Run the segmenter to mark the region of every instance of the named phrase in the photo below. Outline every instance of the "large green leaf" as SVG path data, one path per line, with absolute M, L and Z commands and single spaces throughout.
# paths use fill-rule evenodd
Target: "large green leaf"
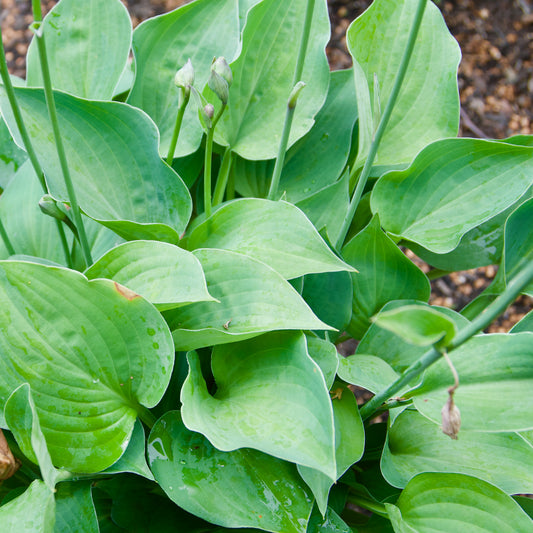
M 413 478 L 402 493 L 396 505 L 385 504 L 396 533 L 432 532 L 447 533 L 467 532 L 478 533 L 507 533 L 528 532 L 533 530 L 533 522 L 512 498 L 492 485 L 477 478 L 459 474 L 437 474 L 425 473 Z
M 201 90 L 207 82 L 213 57 L 224 56 L 228 61 L 232 60 L 237 50 L 240 35 L 237 0 L 198 0 L 167 14 L 147 20 L 133 32 L 133 48 L 135 56 L 136 77 L 127 102 L 146 111 L 157 125 L 161 136 L 160 153 L 166 157 L 172 136 L 178 108 L 179 91 L 173 81 L 177 70 L 191 59 L 195 72 L 196 86 Z M 176 157 L 183 156 L 194 152 L 200 144 L 202 133 L 195 106 L 191 103 L 185 113 L 176 151 Z
M 526 332 L 533 332 L 533 309 L 519 321 L 513 327 L 510 331 L 511 333 Z
M 61 264 L 65 263 L 65 257 L 60 243 L 58 230 L 54 221 L 49 217 L 44 215 L 37 204 L 44 193 L 29 160 L 21 166 L 0 197 L 0 217 L 9 236 L 16 253 L 43 258 Z M 0 240 L 0 256 L 3 260 L 10 256 L 2 240 Z
M 302 333 L 290 332 L 270 334 L 250 340 L 215 347 L 212 356 L 212 370 L 217 386 L 217 391 L 214 396 L 210 395 L 201 371 L 200 361 L 195 351 L 188 354 L 190 370 L 181 392 L 183 422 L 189 429 L 203 433 L 217 449 L 229 451 L 245 447 L 254 448 L 279 458 L 317 469 L 334 480 L 336 476 L 333 411 L 327 388 L 319 367 L 308 355 L 305 338 Z
M 361 387 L 375 393 L 379 392 L 395 381 L 400 376 L 389 364 L 379 357 L 371 355 L 365 355 L 361 353 L 357 353 L 347 357 L 339 356 L 339 367 L 337 373 L 340 378 L 348 383 Z
M 290 148 L 286 156 L 280 181 L 279 190 L 284 192 L 288 200 L 295 203 L 307 198 L 325 187 L 334 183 L 341 174 L 347 161 L 350 151 L 352 130 L 357 117 L 357 109 L 355 100 L 353 96 L 354 88 L 353 73 L 349 70 L 331 72 L 329 90 L 325 103 L 316 116 L 315 124 L 307 134 Z
M 332 329 L 317 318 L 294 288 L 276 272 L 263 263 L 242 254 L 223 250 L 211 249 L 203 249 L 193 252 L 202 265 L 210 294 L 220 302 L 205 302 L 197 303 L 164 313 L 172 332 L 176 349 L 185 351 L 199 347 L 232 342 L 252 337 L 272 330 L 317 330 Z
M 321 369 L 328 391 L 333 384 L 336 374 L 338 366 L 337 351 L 334 344 L 325 340 L 310 335 L 306 335 L 307 345 L 307 349 L 310 356 L 317 364 Z
M 233 251 L 248 255 L 265 263 L 287 279 L 297 278 L 306 274 L 346 270 L 353 271 L 351 267 L 342 261 L 331 251 L 307 217 L 295 206 L 287 202 L 250 198 L 246 198 L 229 202 L 216 211 L 213 215 L 194 228 L 187 239 L 187 248 L 191 250 L 199 248 L 215 248 Z M 293 238 L 298 234 L 298 239 Z
M 5 189 L 10 180 L 27 158 L 26 153 L 20 148 L 14 142 L 3 118 L 0 117 L 0 188 Z
M 221 144 L 229 145 L 234 152 L 247 159 L 268 159 L 276 157 L 280 142 L 289 95 L 293 87 L 293 79 L 301 38 L 307 0 L 294 0 L 290 2 L 280 2 L 276 0 L 263 0 L 252 8 L 248 13 L 242 37 L 241 54 L 231 65 L 233 81 L 230 91 L 228 108 L 218 123 L 214 138 Z M 331 35 L 326 1 L 318 0 L 315 4 L 313 19 L 302 79 L 307 84 L 298 99 L 290 135 L 289 146 L 309 131 L 313 124 L 313 119 L 325 101 L 329 82 L 329 70 L 325 51 L 325 47 Z
M 55 509 L 54 494 L 46 484 L 39 480 L 35 480 L 24 493 L 4 505 L 0 507 L 0 521 L 3 533 L 19 533 L 23 532 L 40 533 L 49 533 L 53 531 L 55 519 Z
M 24 455 L 32 461 L 39 465 L 42 477 L 45 482 L 51 491 L 55 490 L 58 471 L 54 468 L 40 424 L 34 401 L 31 395 L 29 384 L 25 383 L 16 389 L 10 396 L 4 406 L 4 415 L 6 423 L 15 437 L 20 448 Z
M 149 437 L 148 452 L 150 465 L 158 482 L 173 501 L 188 511 L 213 523 L 228 527 L 252 527 L 280 533 L 305 533 L 312 506 L 311 498 L 299 477 L 294 465 L 250 449 L 240 449 L 229 453 L 220 451 L 213 447 L 203 435 L 189 431 L 182 422 L 179 412 L 173 411 L 166 414 L 156 423 Z
M 357 273 L 352 274 L 353 290 L 352 317 L 348 330 L 354 337 L 360 339 L 370 325 L 370 319 L 384 305 L 390 300 L 411 298 L 421 300 L 428 300 L 430 293 L 430 284 L 424 273 L 407 258 L 394 243 L 381 229 L 378 217 L 374 217 L 366 227 L 345 245 L 342 251 L 342 257 L 351 265 L 357 269 Z
M 153 306 L 128 289 L 108 280 L 88 281 L 82 274 L 65 269 L 24 262 L 2 261 L 0 265 L 0 298 L 3 303 L 0 312 L 0 405 L 21 383 L 29 383 L 42 429 L 54 464 L 75 472 L 97 472 L 113 464 L 123 453 L 129 440 L 138 413 L 157 404 L 166 389 L 173 365 L 174 350 L 169 330 L 162 318 Z M 0 419 L 5 428 L 3 414 Z
M 65 482 L 58 485 L 57 491 L 55 496 L 56 504 L 56 520 L 54 533 L 99 533 L 100 531 L 91 492 L 91 481 L 83 481 L 79 482 Z
M 496 334 L 476 336 L 449 354 L 450 358 L 459 376 L 460 384 L 454 395 L 454 401 L 461 413 L 462 429 L 492 432 L 519 431 L 533 429 L 533 397 L 530 392 L 533 381 L 533 333 L 526 332 L 508 335 Z M 453 376 L 445 360 L 441 359 L 426 371 L 422 384 L 407 395 L 413 398 L 417 410 L 435 422 L 441 423 L 441 410 L 447 400 L 449 386 L 453 385 Z
M 338 382 L 334 386 L 332 402 L 335 428 L 335 456 L 337 472 L 336 476 L 337 480 L 355 463 L 360 459 L 363 454 L 365 442 L 364 427 L 359 412 L 355 396 L 349 388 Z M 298 464 L 298 471 L 304 480 L 312 490 L 317 502 L 319 509 L 323 515 L 326 513 L 329 493 L 334 481 L 327 476 L 321 471 L 304 466 Z
M 131 22 L 127 11 L 122 3 L 118 0 L 61 0 L 46 16 L 40 28 L 46 41 L 47 56 L 54 89 L 64 91 L 80 97 L 98 100 L 110 100 L 127 63 L 131 42 Z M 34 38 L 28 50 L 27 61 L 27 87 L 43 87 L 37 42 Z
M 400 93 L 378 151 L 376 163 L 384 165 L 389 164 L 408 163 L 427 144 L 440 138 L 457 136 L 459 123 L 459 98 L 457 84 L 457 69 L 460 59 L 460 50 L 458 44 L 450 34 L 439 10 L 432 2 L 428 2 L 403 84 Z M 380 117 L 380 109 L 384 109 L 389 98 L 407 42 L 417 5 L 417 0 L 380 0 L 374 2 L 366 12 L 353 22 L 347 33 L 347 44 L 354 61 L 354 68 L 359 115 L 359 148 L 358 161 L 363 161 L 366 157 L 371 139 Z M 380 94 L 374 94 L 376 77 Z M 372 109 L 371 101 L 378 105 L 378 109 Z
M 533 147 L 525 147 L 478 139 L 446 139 L 427 146 L 406 170 L 389 172 L 378 181 L 374 188 L 371 199 L 372 212 L 379 213 L 382 225 L 389 233 L 416 243 L 436 253 L 447 253 L 454 249 L 467 232 L 493 217 L 513 204 L 526 192 L 533 182 Z
M 325 513 L 313 512 L 307 528 L 307 533 L 353 533 L 353 531 L 339 516 L 333 509 L 327 508 Z
M 80 206 L 87 215 L 105 225 L 128 240 L 145 238 L 177 243 L 188 222 L 191 211 L 191 200 L 187 189 L 178 175 L 160 160 L 157 149 L 158 135 L 155 125 L 144 113 L 126 104 L 115 102 L 100 102 L 84 100 L 59 92 L 54 92 L 61 131 L 71 174 Z M 40 160 L 44 168 L 52 195 L 61 200 L 69 201 L 57 156 L 43 90 L 20 88 L 15 91 L 25 122 Z M 1 101 L 2 110 L 12 131 L 17 131 L 6 96 L 2 92 Z
M 412 410 L 406 410 L 397 417 L 388 432 L 387 444 L 384 449 L 381 464 L 382 471 L 388 482 L 395 486 L 404 488 L 412 477 L 423 472 L 439 472 L 460 473 L 475 476 L 495 485 L 508 494 L 533 493 L 533 470 L 523 467 L 533 463 L 533 446 L 516 433 L 488 433 L 461 431 L 458 440 L 451 439 L 440 430 L 439 426 Z
M 419 358 L 428 349 L 425 347 L 421 347 L 410 344 L 397 335 L 382 328 L 374 321 L 357 347 L 357 354 L 370 354 L 381 358 L 397 372 L 403 372 L 408 366 Z M 469 323 L 467 319 L 450 309 L 442 307 L 435 307 L 434 309 L 447 316 L 453 321 L 458 329 L 462 328 Z M 429 307 L 426 303 L 409 300 L 389 301 L 383 308 L 381 312 L 387 312 L 408 305 L 410 306 L 415 305 L 423 307 Z
M 214 300 L 207 291 L 205 279 L 200 263 L 194 255 L 176 246 L 166 243 L 151 241 L 132 241 L 115 247 L 95 262 L 84 274 L 90 279 L 101 278 L 111 279 L 129 288 L 154 304 L 160 310 L 170 309 L 195 302 Z

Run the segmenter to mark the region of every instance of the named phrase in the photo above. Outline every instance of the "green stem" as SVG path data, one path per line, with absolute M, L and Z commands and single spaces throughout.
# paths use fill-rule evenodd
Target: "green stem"
M 314 10 L 315 0 L 308 0 L 306 8 L 305 18 L 302 33 L 297 61 L 293 79 L 293 86 L 301 80 L 309 40 L 313 14 Z
M 138 411 L 138 415 L 141 420 L 148 428 L 152 429 L 152 428 L 157 420 L 157 419 L 153 413 L 146 408 L 142 407 L 140 411 Z M 139 409 L 139 406 L 136 408 Z
M 392 90 L 377 129 L 373 137 L 369 152 L 352 197 L 346 218 L 344 220 L 336 245 L 337 250 L 341 247 L 345 239 L 364 190 L 382 138 L 387 126 L 402 86 L 413 51 L 427 2 L 427 0 L 419 0 L 412 25 L 411 26 L 406 47 L 398 70 Z
M 74 188 L 60 131 L 51 80 L 44 37 L 39 28 L 41 24 L 41 11 L 40 0 L 32 0 L 35 23 L 37 27 L 35 34 L 39 53 L 45 96 L 59 160 L 68 195 L 72 210 L 74 221 L 78 230 L 81 247 L 87 266 L 92 265 L 92 259 L 88 242 Z
M 378 515 L 383 517 L 388 518 L 388 514 L 384 505 L 382 504 L 360 496 L 349 493 L 347 499 L 351 503 L 360 507 L 368 510 Z
M 10 240 L 6 230 L 1 219 L 0 220 L 0 235 L 9 254 L 10 255 L 15 255 L 15 250 Z
M 9 74 L 3 46 L 0 46 L 0 75 L 2 79 L 14 118 L 28 156 L 45 194 L 50 194 L 47 186 L 43 171 L 36 154 L 23 120 L 21 111 L 17 101 L 12 83 Z M 56 220 L 56 224 L 59 234 L 67 266 L 72 269 L 72 261 L 64 229 L 60 221 Z M 0 27 L 0 41 L 2 38 L 2 33 Z
M 180 97 L 180 103 L 178 109 L 173 134 L 168 152 L 166 161 L 169 166 L 171 166 L 173 161 L 179 135 L 183 119 L 184 114 L 190 97 L 190 91 L 186 92 L 182 89 L 179 90 L 182 91 L 182 97 Z
M 450 271 L 438 269 L 434 269 L 430 270 L 426 275 L 430 281 L 432 281 L 443 277 L 450 274 L 452 272 Z
M 208 128 L 206 140 L 204 171 L 204 210 L 207 218 L 211 217 L 212 210 L 211 181 L 212 159 L 213 138 L 216 125 L 225 109 L 226 105 L 222 104 L 221 108 L 213 120 L 210 128 Z
M 227 147 L 224 154 L 219 172 L 217 177 L 214 194 L 213 195 L 213 205 L 215 206 L 222 203 L 226 189 L 231 168 L 233 161 L 233 153 L 229 147 Z
M 449 353 L 460 346 L 480 331 L 484 330 L 491 322 L 504 312 L 507 307 L 517 298 L 525 287 L 533 281 L 533 261 L 509 282 L 505 290 L 470 323 L 459 331 L 445 349 Z M 442 356 L 442 352 L 432 347 L 416 361 L 408 367 L 400 377 L 388 387 L 371 398 L 361 409 L 361 417 L 365 420 L 371 417 L 381 406 L 387 400 L 397 395 L 399 391 L 411 382 L 414 378 L 418 376 Z

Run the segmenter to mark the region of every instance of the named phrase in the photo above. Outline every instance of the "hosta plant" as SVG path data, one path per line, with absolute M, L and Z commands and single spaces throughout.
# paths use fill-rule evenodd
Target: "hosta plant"
M 352 532 L 532 532 L 533 468 L 533 319 L 530 313 L 507 334 L 482 333 L 520 294 L 533 294 L 533 137 L 519 135 L 502 141 L 456 138 L 460 113 L 456 73 L 461 54 L 436 5 L 426 0 L 377 0 L 347 29 L 346 41 L 354 62 L 352 69 L 330 72 L 324 50 L 331 32 L 326 0 L 197 0 L 133 28 L 120 0 L 61 0 L 43 19 L 39 0 L 34 0 L 34 37 L 28 51 L 26 81 L 10 77 L 2 53 L 0 246 L 0 461 L 1 532 L 220 532 L 235 529 L 284 533 Z M 500 265 L 494 283 L 462 311 L 429 305 L 430 277 L 491 264 Z M 350 337 L 358 341 L 355 354 L 342 358 L 335 347 Z M 403 253 L 408 248 L 433 267 L 427 275 Z M 357 404 L 354 385 L 369 392 Z

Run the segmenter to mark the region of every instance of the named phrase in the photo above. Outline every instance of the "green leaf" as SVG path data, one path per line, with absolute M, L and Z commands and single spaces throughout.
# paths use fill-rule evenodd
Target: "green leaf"
M 17 254 L 38 257 L 62 264 L 66 263 L 65 258 L 59 239 L 59 235 L 54 220 L 43 214 L 38 206 L 38 202 L 42 196 L 43 192 L 30 162 L 28 161 L 21 166 L 0 197 L 0 217 L 8 234 Z M 0 240 L 0 256 L 3 260 L 10 256 L 2 240 Z
M 207 302 L 197 303 L 165 313 L 165 317 L 172 331 L 176 350 L 186 351 L 200 347 L 244 340 L 272 330 L 325 330 L 332 329 L 317 318 L 297 292 L 276 272 L 263 263 L 241 254 L 224 250 L 202 249 L 193 252 L 202 265 L 210 294 L 220 302 Z
M 379 357 L 389 364 L 395 371 L 401 373 L 412 363 L 427 351 L 427 348 L 415 346 L 410 344 L 394 333 L 382 328 L 375 321 L 367 331 L 357 348 L 357 355 L 362 354 L 370 354 Z M 450 309 L 442 307 L 434 307 L 441 313 L 448 317 L 454 322 L 457 329 L 460 329 L 470 322 L 461 315 Z M 409 305 L 415 305 L 426 308 L 429 306 L 426 303 L 413 300 L 400 300 L 398 301 L 390 301 L 382 308 L 381 312 L 386 312 Z
M 456 137 L 459 124 L 459 98 L 457 84 L 457 69 L 461 56 L 459 47 L 447 28 L 439 9 L 433 3 L 428 2 L 401 90 L 377 154 L 376 165 L 407 163 L 425 146 L 431 142 L 446 137 Z M 380 109 L 385 110 L 407 42 L 417 5 L 416 0 L 381 0 L 373 3 L 369 9 L 353 22 L 347 32 L 347 44 L 353 58 L 359 116 L 359 152 L 357 161 L 362 162 L 366 158 L 372 135 L 376 128 L 380 117 L 379 109 L 372 109 L 372 102 L 379 101 Z M 379 85 L 379 95 L 374 95 L 374 75 Z
M 57 91 L 54 95 L 61 132 L 72 178 L 80 206 L 87 215 L 108 227 L 127 240 L 140 239 L 160 240 L 177 243 L 188 222 L 192 208 L 189 192 L 177 174 L 160 160 L 157 149 L 158 135 L 156 127 L 145 114 L 126 104 L 115 102 L 98 102 L 79 99 Z M 57 156 L 43 91 L 39 89 L 16 88 L 16 95 L 35 148 L 45 171 L 51 194 L 60 200 L 69 201 Z M 1 94 L 2 110 L 12 131 L 17 131 L 5 94 Z
M 533 462 L 533 447 L 517 433 L 488 433 L 461 431 L 457 440 L 451 439 L 441 431 L 439 426 L 412 410 L 406 410 L 397 417 L 389 431 L 381 462 L 381 469 L 388 482 L 397 487 L 404 488 L 412 477 L 425 472 L 437 472 L 460 473 L 474 476 L 493 484 L 508 494 L 533 493 L 533 470 L 523 467 Z
M 400 376 L 389 364 L 379 357 L 371 355 L 366 355 L 359 353 L 346 357 L 339 357 L 339 367 L 337 373 L 340 378 L 350 384 L 365 388 L 370 391 L 376 393 L 382 390 L 395 381 Z
M 153 306 L 128 289 L 107 280 L 88 281 L 82 274 L 65 269 L 24 262 L 2 261 L 0 265 L 0 298 L 3 303 L 0 312 L 0 406 L 21 383 L 29 383 L 41 425 L 54 465 L 75 472 L 98 472 L 116 462 L 126 449 L 137 415 L 156 405 L 163 395 L 169 381 L 174 358 L 174 350 L 169 330 L 162 318 Z
M 319 512 L 313 511 L 307 529 L 307 533 L 352 533 L 353 530 L 344 522 L 334 510 L 328 507 L 324 517 Z
M 227 453 L 215 449 L 203 435 L 189 431 L 181 421 L 180 412 L 174 411 L 166 414 L 156 423 L 149 437 L 148 454 L 150 465 L 156 478 L 171 500 L 188 511 L 213 523 L 230 528 L 253 527 L 278 533 L 305 533 L 312 506 L 311 498 L 300 480 L 294 465 L 250 449 L 241 449 Z
M 145 437 L 144 427 L 140 421 L 136 419 L 128 446 L 123 454 L 118 461 L 103 471 L 102 475 L 121 473 L 133 473 L 143 477 L 149 480 L 153 480 L 153 476 L 146 462 Z
M 95 262 L 84 274 L 90 279 L 103 278 L 111 279 L 120 283 L 143 297 L 155 305 L 160 311 L 182 306 L 190 303 L 204 301 L 214 301 L 207 291 L 205 278 L 199 261 L 194 255 L 176 246 L 166 243 L 151 241 L 133 241 L 115 247 Z
M 512 498 L 490 484 L 474 477 L 458 474 L 441 474 L 425 473 L 413 478 L 402 493 L 396 505 L 385 504 L 396 533 L 439 531 L 443 533 L 456 533 L 460 531 L 482 533 L 511 533 L 532 531 L 533 522 Z
M 530 393 L 533 380 L 533 333 L 517 333 L 511 335 L 501 334 L 481 335 L 473 338 L 449 354 L 451 360 L 459 376 L 460 385 L 454 395 L 454 401 L 461 413 L 461 429 L 492 432 L 520 431 L 533 429 L 533 398 Z M 441 410 L 448 398 L 448 387 L 453 385 L 453 376 L 446 362 L 440 359 L 426 371 L 422 384 L 406 395 L 413 398 L 415 406 L 420 413 L 437 423 L 441 422 Z
M 527 332 L 533 332 L 533 310 L 526 315 L 517 323 L 513 327 L 510 331 L 510 333 Z
M 332 403 L 333 409 L 335 433 L 335 456 L 337 472 L 336 476 L 337 480 L 355 463 L 362 457 L 365 443 L 364 427 L 359 412 L 355 396 L 351 390 L 338 381 L 334 386 Z M 303 479 L 312 490 L 317 502 L 318 507 L 322 515 L 326 514 L 329 492 L 335 482 L 321 471 L 298 464 L 298 470 Z
M 294 0 L 290 2 L 280 2 L 276 0 L 263 0 L 252 8 L 248 13 L 242 37 L 241 54 L 230 66 L 233 73 L 233 83 L 230 89 L 228 108 L 222 116 L 215 132 L 215 140 L 221 145 L 229 145 L 234 152 L 247 159 L 269 159 L 277 156 L 289 95 L 293 87 L 293 79 L 301 38 L 307 0 Z M 330 29 L 326 1 L 320 0 L 315 3 L 313 19 L 302 78 L 307 85 L 298 99 L 289 140 L 289 146 L 309 131 L 313 124 L 313 119 L 324 103 L 327 93 L 329 81 L 329 71 L 325 49 L 330 37 Z
M 178 109 L 179 90 L 174 83 L 175 72 L 191 59 L 195 72 L 195 85 L 201 90 L 207 82 L 213 57 L 224 56 L 230 62 L 237 51 L 240 33 L 236 0 L 198 0 L 162 16 L 149 19 L 136 28 L 133 35 L 133 48 L 135 57 L 136 77 L 127 102 L 144 110 L 157 124 L 161 136 L 160 155 L 166 156 L 169 148 Z M 195 152 L 199 146 L 203 134 L 194 105 L 190 104 L 185 113 L 175 155 L 179 157 Z
M 232 201 L 222 206 L 211 216 L 193 229 L 187 239 L 187 248 L 193 250 L 200 248 L 217 248 L 241 253 L 262 261 L 287 279 L 296 278 L 306 274 L 346 270 L 353 271 L 351 267 L 339 259 L 328 247 L 307 217 L 295 206 L 287 202 L 250 198 L 245 198 Z M 298 235 L 298 239 L 294 240 L 294 235 Z
M 304 334 L 294 332 L 270 333 L 252 340 L 215 347 L 212 354 L 212 371 L 218 388 L 214 396 L 210 395 L 201 371 L 199 356 L 193 351 L 188 354 L 190 370 L 181 392 L 183 422 L 189 429 L 203 433 L 215 447 L 223 451 L 229 451 L 245 447 L 253 448 L 280 458 L 317 469 L 332 479 L 336 479 L 333 412 L 327 388 L 319 366 L 308 356 Z
M 414 304 L 404 306 L 391 310 L 381 312 L 372 319 L 377 325 L 394 333 L 409 343 L 418 346 L 428 346 L 437 344 L 443 346 L 448 345 L 457 333 L 457 328 L 453 320 L 433 307 L 428 307 Z
M 279 186 L 279 190 L 285 192 L 288 201 L 295 203 L 299 202 L 330 185 L 334 184 L 343 171 L 350 152 L 352 130 L 357 117 L 357 110 L 356 103 L 353 97 L 354 89 L 353 74 L 351 70 L 331 71 L 329 89 L 325 103 L 316 116 L 315 123 L 309 132 L 291 147 L 286 156 Z
M 88 533 L 99 533 L 100 531 L 91 492 L 91 481 L 83 481 L 79 482 L 63 482 L 58 485 L 57 492 L 55 496 L 56 502 L 56 520 L 54 533 L 75 533 L 79 532 Z
M 127 63 L 131 42 L 131 23 L 127 10 L 119 0 L 61 0 L 46 16 L 39 30 L 43 32 L 46 43 L 47 56 L 54 89 L 64 91 L 83 98 L 98 100 L 110 100 Z M 27 87 L 43 87 L 40 62 L 36 39 L 34 38 L 29 47 L 27 57 Z
M 23 532 L 42 533 L 48 533 L 53 531 L 55 518 L 55 505 L 53 493 L 45 483 L 39 480 L 35 480 L 24 493 L 4 505 L 0 507 L 0 521 L 3 533 L 19 533 Z
M 13 140 L 5 122 L 3 118 L 0 118 L 0 188 L 5 189 L 11 179 L 27 158 L 26 152 L 17 146 Z
M 517 201 L 533 183 L 533 147 L 524 147 L 484 140 L 462 138 L 458 139 L 448 139 L 432 143 L 419 153 L 407 170 L 389 172 L 379 179 L 372 192 L 371 203 L 372 212 L 379 213 L 382 225 L 388 233 L 419 244 L 434 253 L 447 253 L 457 247 L 463 235 L 503 211 Z
M 49 489 L 54 492 L 58 473 L 54 467 L 48 450 L 46 441 L 41 429 L 39 418 L 31 393 L 29 384 L 25 383 L 16 389 L 10 396 L 4 406 L 4 416 L 7 424 L 14 436 L 23 454 L 33 462 L 39 465 L 42 477 Z
M 494 282 L 495 287 L 504 289 L 508 282 L 524 267 L 533 260 L 533 198 L 522 204 L 510 215 L 505 224 L 504 237 L 504 249 L 500 266 L 497 276 Z M 533 281 L 522 292 L 533 298 Z
M 348 330 L 351 335 L 358 339 L 362 337 L 370 325 L 370 318 L 375 314 L 390 300 L 411 298 L 421 300 L 428 300 L 430 293 L 430 284 L 424 273 L 407 258 L 387 235 L 381 230 L 379 219 L 375 216 L 367 226 L 344 246 L 342 253 L 343 258 L 359 272 L 352 274 L 353 290 L 352 317 Z
M 331 272 L 319 274 L 310 274 L 305 276 L 302 296 L 316 315 L 325 322 L 335 327 L 340 332 L 344 331 L 350 321 L 352 310 L 352 283 L 350 274 L 347 272 Z
M 310 335 L 306 335 L 307 349 L 310 356 L 320 368 L 324 377 L 326 384 L 326 388 L 329 390 L 333 384 L 338 366 L 337 351 L 334 344 L 325 340 Z

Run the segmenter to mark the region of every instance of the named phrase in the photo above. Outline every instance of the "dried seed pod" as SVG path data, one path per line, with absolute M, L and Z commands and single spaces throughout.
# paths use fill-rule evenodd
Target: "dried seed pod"
M 0 480 L 4 480 L 10 478 L 17 471 L 20 466 L 20 461 L 14 457 L 10 449 L 3 433 L 0 428 Z
M 453 398 L 453 391 L 450 390 L 448 400 L 441 410 L 442 422 L 442 431 L 456 441 L 461 424 L 460 410 L 455 404 Z

